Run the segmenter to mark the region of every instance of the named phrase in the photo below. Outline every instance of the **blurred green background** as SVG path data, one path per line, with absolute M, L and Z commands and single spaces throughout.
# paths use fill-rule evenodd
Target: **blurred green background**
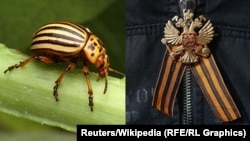
M 122 72 L 125 72 L 125 0 L 52 0 L 0 0 L 0 43 L 4 44 L 10 48 L 18 50 L 25 54 L 30 55 L 29 45 L 33 34 L 39 27 L 46 23 L 56 21 L 72 21 L 83 25 L 87 27 L 103 41 L 108 55 L 110 59 L 111 67 Z M 44 133 L 43 136 L 47 135 L 46 138 L 39 138 L 44 141 L 49 140 L 75 140 L 75 134 L 52 127 L 49 127 L 23 119 L 10 116 L 0 112 L 0 136 L 1 140 L 31 140 L 31 138 L 38 140 L 40 139 L 35 136 L 36 131 L 39 131 L 38 136 Z M 32 133 L 26 136 L 27 130 Z M 14 137 L 12 133 L 15 133 Z M 21 133 L 23 134 L 16 134 Z

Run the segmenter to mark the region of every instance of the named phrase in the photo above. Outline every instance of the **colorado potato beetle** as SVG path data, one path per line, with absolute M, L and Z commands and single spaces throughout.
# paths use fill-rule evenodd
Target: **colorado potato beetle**
M 124 75 L 124 74 L 111 68 L 110 67 L 109 59 L 105 49 L 102 41 L 87 28 L 75 23 L 69 22 L 55 22 L 46 24 L 38 29 L 33 36 L 30 49 L 32 54 L 29 58 L 7 68 L 4 72 L 5 73 L 19 67 L 22 67 L 28 63 L 35 59 L 44 63 L 48 64 L 55 63 L 64 62 L 68 64 L 55 82 L 53 94 L 57 102 L 58 100 L 58 88 L 66 72 L 74 69 L 78 61 L 82 61 L 83 63 L 82 71 L 83 71 L 86 81 L 88 89 L 89 99 L 89 106 L 93 112 L 93 92 L 91 84 L 88 76 L 89 74 L 88 64 L 92 64 L 96 67 L 98 72 L 98 76 L 97 80 L 101 78 L 105 78 L 104 94 L 106 93 L 108 84 L 107 75 L 108 77 L 108 70 L 119 74 Z

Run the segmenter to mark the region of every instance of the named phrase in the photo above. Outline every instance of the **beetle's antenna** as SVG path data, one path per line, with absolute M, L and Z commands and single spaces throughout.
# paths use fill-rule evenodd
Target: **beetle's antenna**
M 109 71 L 116 73 L 120 75 L 125 76 L 125 74 L 116 70 L 112 69 L 113 68 L 108 68 Z
M 104 94 L 106 93 L 108 84 L 107 75 L 105 75 L 105 81 Z

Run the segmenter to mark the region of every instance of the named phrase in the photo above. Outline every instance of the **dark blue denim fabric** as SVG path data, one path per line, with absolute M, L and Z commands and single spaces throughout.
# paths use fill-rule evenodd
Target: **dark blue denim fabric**
M 177 0 L 126 0 L 126 78 L 126 118 L 127 124 L 182 124 L 182 103 L 181 99 L 182 95 L 180 88 L 176 101 L 174 111 L 174 116 L 170 117 L 152 108 L 151 103 L 155 85 L 161 65 L 161 62 L 166 48 L 160 43 L 163 36 L 163 30 L 165 23 L 176 15 L 180 15 L 180 11 Z M 195 16 L 203 15 L 212 22 L 215 28 L 216 35 L 211 43 L 208 45 L 212 52 L 223 78 L 231 93 L 234 100 L 239 108 L 242 118 L 225 124 L 250 124 L 249 115 L 250 117 L 250 29 L 250 1 L 206 0 L 196 0 L 196 5 Z M 222 124 L 217 120 L 209 106 L 198 85 L 192 76 L 191 82 L 192 100 L 192 108 L 193 124 Z

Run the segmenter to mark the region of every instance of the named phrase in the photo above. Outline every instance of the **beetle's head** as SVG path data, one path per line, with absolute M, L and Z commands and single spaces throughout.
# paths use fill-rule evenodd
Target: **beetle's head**
M 111 71 L 124 76 L 126 75 L 122 73 L 111 68 L 110 69 L 110 65 L 108 55 L 106 55 L 105 53 L 99 56 L 94 64 L 95 66 L 98 70 L 98 79 L 101 78 L 105 78 L 105 82 L 104 95 L 106 92 L 108 83 L 107 79 L 108 73 L 108 71 Z
M 94 65 L 95 65 L 95 66 L 98 70 L 99 77 L 103 77 L 102 78 L 107 76 L 108 74 L 109 64 L 109 60 L 108 55 L 104 54 L 103 54 L 99 56 L 96 61 Z
M 105 78 L 105 82 L 104 95 L 106 92 L 108 83 L 107 79 L 109 67 L 109 61 L 108 54 L 107 56 L 104 52 L 104 54 L 102 54 L 99 56 L 94 64 L 98 71 L 98 77 L 97 81 L 99 78 Z

